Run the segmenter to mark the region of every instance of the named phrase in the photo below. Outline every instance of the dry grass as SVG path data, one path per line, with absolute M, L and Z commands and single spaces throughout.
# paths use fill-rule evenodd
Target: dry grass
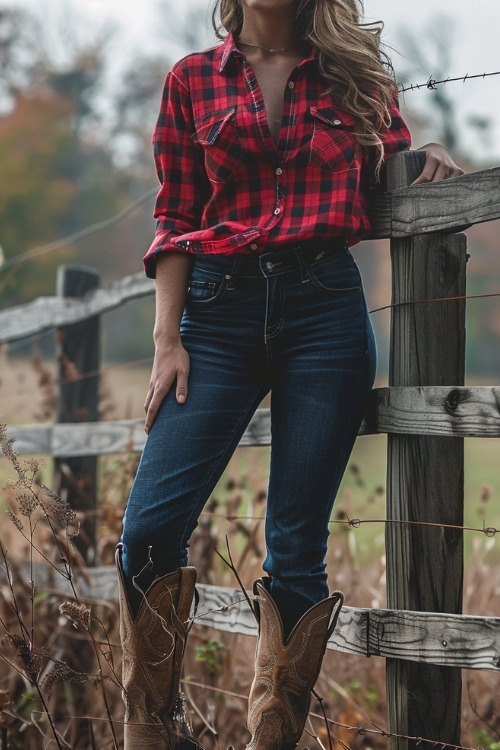
M 78 580 L 87 572 L 72 543 L 78 520 L 69 507 L 43 486 L 42 473 L 33 461 L 16 464 L 10 474 L 15 481 L 3 489 L 1 499 L 10 516 L 1 523 L 0 581 L 0 750 L 20 747 L 33 750 L 49 747 L 105 749 L 122 747 L 122 712 L 117 603 L 78 598 Z M 263 525 L 266 479 L 265 449 L 239 450 L 201 518 L 191 549 L 191 563 L 198 567 L 200 582 L 235 586 L 234 576 L 215 553 L 229 542 L 235 564 L 247 589 L 260 574 L 264 550 Z M 195 730 L 206 750 L 224 748 L 230 743 L 241 749 L 249 736 L 245 729 L 246 699 L 252 677 L 254 638 L 212 631 L 197 623 L 192 628 L 182 683 L 190 704 L 190 713 Z M 311 719 L 301 747 L 329 747 L 322 709 L 329 719 L 334 749 L 386 748 L 388 740 L 374 727 L 386 727 L 385 662 L 378 658 L 365 659 L 329 651 L 316 689 L 324 704 L 313 701 Z M 370 536 L 371 555 L 359 554 L 363 544 L 362 529 L 333 524 L 328 559 L 331 588 L 343 589 L 349 606 L 385 606 L 385 574 L 383 550 Z M 467 747 L 500 748 L 500 704 L 497 673 L 466 671 L 463 679 L 462 744 Z M 100 562 L 110 564 L 120 532 L 124 501 L 138 460 L 133 455 L 110 458 L 101 467 L 101 502 L 99 510 Z M 464 588 L 464 612 L 496 616 L 500 577 L 495 562 L 495 541 L 478 534 L 474 538 Z M 34 412 L 47 418 L 52 384 L 41 360 L 18 383 L 17 397 L 23 404 L 22 421 L 32 421 Z M 358 493 L 344 488 L 341 502 L 345 512 L 358 515 L 363 502 L 370 517 L 375 504 L 383 500 L 383 490 L 363 480 L 362 467 L 350 472 Z M 42 561 L 53 577 L 38 585 L 33 565 Z M 110 388 L 115 398 L 107 400 L 107 416 L 115 416 L 116 389 Z M 75 589 L 71 596 L 60 594 L 59 578 Z M 26 405 L 26 393 L 32 394 L 31 420 Z

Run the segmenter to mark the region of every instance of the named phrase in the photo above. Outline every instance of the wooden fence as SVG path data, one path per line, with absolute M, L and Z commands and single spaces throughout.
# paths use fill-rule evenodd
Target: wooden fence
M 387 588 L 388 610 L 343 608 L 330 648 L 366 657 L 374 655 L 387 657 L 388 732 L 392 748 L 418 747 L 419 738 L 428 738 L 441 745 L 460 745 L 461 667 L 500 671 L 500 618 L 462 615 L 463 559 L 463 437 L 500 437 L 500 387 L 474 387 L 464 386 L 466 237 L 456 233 L 468 225 L 500 218 L 500 167 L 438 183 L 410 186 L 422 168 L 423 153 L 411 152 L 390 158 L 388 166 L 388 192 L 376 198 L 373 237 L 391 239 L 393 288 L 389 387 L 374 390 L 359 434 L 388 433 L 387 502 Z M 98 348 L 98 317 L 117 306 L 153 292 L 153 283 L 138 273 L 100 289 L 91 271 L 83 270 L 83 287 L 73 286 L 74 268 L 62 276 L 57 297 L 40 299 L 0 313 L 0 341 L 7 342 L 59 328 L 59 360 L 63 368 L 87 348 Z M 64 462 L 131 450 L 142 451 L 144 436 L 141 421 L 95 422 L 85 394 L 62 394 L 57 424 L 10 427 L 9 432 L 20 454 L 49 454 L 63 467 Z M 231 632 L 255 633 L 255 624 L 238 590 L 200 586 L 202 623 Z M 269 445 L 270 439 L 268 410 L 258 410 L 240 445 Z M 116 583 L 112 569 L 91 568 L 88 595 L 116 597 Z M 91 368 L 79 363 L 79 373 L 99 370 L 95 361 Z M 89 508 L 90 488 L 80 507 Z M 89 319 L 94 327 L 91 336 L 85 333 Z M 70 417 L 78 412 L 80 421 Z

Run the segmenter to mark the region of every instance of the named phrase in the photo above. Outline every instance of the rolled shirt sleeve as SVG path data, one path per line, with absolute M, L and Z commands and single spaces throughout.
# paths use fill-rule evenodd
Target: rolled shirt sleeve
M 154 159 L 158 176 L 161 186 L 157 197 L 154 215 L 156 222 L 156 230 L 154 240 L 144 258 L 146 275 L 154 279 L 156 268 L 156 258 L 159 253 L 169 251 L 184 251 L 184 247 L 175 244 L 175 238 L 197 230 L 199 226 L 204 204 L 208 196 L 206 175 L 203 166 L 203 155 L 195 137 L 195 131 L 190 94 L 187 85 L 175 74 L 175 67 L 168 75 L 164 87 L 160 110 L 153 136 Z

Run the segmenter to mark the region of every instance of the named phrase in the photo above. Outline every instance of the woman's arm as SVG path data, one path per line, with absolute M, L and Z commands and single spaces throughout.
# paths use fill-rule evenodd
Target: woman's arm
M 161 185 L 155 205 L 154 216 L 157 220 L 155 238 L 144 259 L 145 269 L 148 276 L 154 279 L 156 270 L 156 262 L 163 252 L 180 252 L 184 250 L 174 243 L 179 236 L 199 230 L 204 207 L 210 193 L 210 189 L 204 166 L 204 158 L 203 151 L 196 141 L 194 118 L 189 85 L 189 75 L 179 62 L 167 76 L 163 92 L 159 115 L 153 136 L 154 155 L 156 168 Z
M 176 400 L 181 404 L 185 402 L 188 392 L 189 357 L 181 342 L 180 333 L 180 323 L 185 303 L 188 275 L 191 257 L 182 253 L 169 252 L 159 253 L 156 263 L 156 309 L 154 331 L 155 354 L 145 406 L 146 417 L 145 426 L 146 434 L 150 430 L 162 401 L 176 382 Z

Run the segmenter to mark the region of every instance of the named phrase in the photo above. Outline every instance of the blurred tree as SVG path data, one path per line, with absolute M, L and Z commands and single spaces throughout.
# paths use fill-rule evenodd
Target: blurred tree
M 135 176 L 151 180 L 155 175 L 152 157 L 151 138 L 158 111 L 163 85 L 166 75 L 168 63 L 163 57 L 144 57 L 135 58 L 132 64 L 125 66 L 121 80 L 113 94 L 110 134 L 114 145 L 115 158 L 121 167 L 133 172 Z
M 40 49 L 40 42 L 39 25 L 36 19 L 23 9 L 15 8 L 0 9 L 0 111 L 4 112 L 9 110 L 14 103 L 16 94 L 27 87 L 31 87 L 39 77 L 44 78 L 40 63 L 44 56 Z
M 0 236 L 5 255 L 9 258 L 32 245 L 46 242 L 58 235 L 77 194 L 77 187 L 65 163 L 64 155 L 71 151 L 72 137 L 70 123 L 73 115 L 71 102 L 56 96 L 51 92 L 47 90 L 17 95 L 15 105 L 10 115 L 0 120 L 0 169 L 2 178 L 0 182 Z M 32 298 L 43 285 L 39 283 L 44 273 L 39 268 L 35 274 L 23 273 L 10 276 L 10 288 L 2 291 L 2 301 L 8 305 L 19 300 Z M 19 284 L 23 285 L 22 294 L 19 289 Z
M 111 150 L 99 135 L 98 119 L 93 98 L 102 78 L 105 62 L 105 48 L 98 34 L 91 46 L 73 45 L 69 36 L 59 44 L 59 52 L 64 48 L 63 63 L 55 61 L 55 47 L 50 46 L 45 28 L 39 19 L 24 9 L 0 12 L 0 100 L 3 106 L 3 115 L 0 119 L 0 239 L 6 258 L 10 259 L 29 249 L 52 241 L 115 213 L 127 200 L 128 179 L 115 167 Z M 77 257 L 77 249 L 73 247 L 41 258 L 36 264 L 23 265 L 0 277 L 3 305 L 10 305 L 28 300 L 40 294 L 53 294 L 56 264 Z

